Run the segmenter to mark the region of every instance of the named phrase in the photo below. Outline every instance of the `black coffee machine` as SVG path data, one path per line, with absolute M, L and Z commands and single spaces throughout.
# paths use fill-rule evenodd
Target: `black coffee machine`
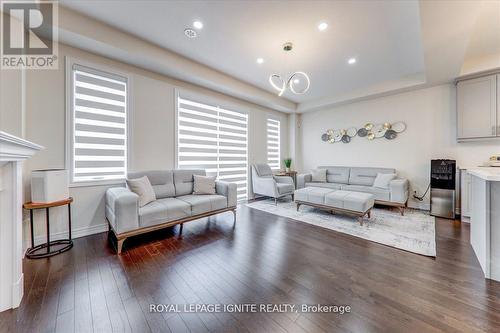
M 431 195 L 430 199 L 431 205 L 431 215 L 451 219 L 455 219 L 456 186 L 456 160 L 438 159 L 436 160 L 431 160 Z

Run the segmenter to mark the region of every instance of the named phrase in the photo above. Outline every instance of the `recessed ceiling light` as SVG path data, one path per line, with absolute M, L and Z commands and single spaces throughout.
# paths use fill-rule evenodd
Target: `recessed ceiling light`
M 264 59 L 262 58 L 257 58 L 256 62 L 259 64 L 262 64 L 264 61 Z
M 298 79 L 294 79 L 293 82 L 295 84 L 299 84 L 300 82 L 300 80 Z
M 189 38 L 193 38 L 197 37 L 197 32 L 195 30 L 188 28 L 184 30 L 184 34 Z
M 356 63 L 356 58 L 351 58 L 349 59 L 348 60 L 348 64 L 352 64 L 351 65 Z
M 326 22 L 323 22 L 318 25 L 318 30 L 321 31 L 325 31 L 323 30 L 327 29 L 328 25 Z
M 196 29 L 202 29 L 203 27 L 203 23 L 200 21 L 194 21 L 193 23 L 193 27 Z

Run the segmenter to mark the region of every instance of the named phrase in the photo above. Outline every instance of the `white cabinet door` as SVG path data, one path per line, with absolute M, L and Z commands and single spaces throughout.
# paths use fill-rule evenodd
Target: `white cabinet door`
M 497 104 L 496 100 L 497 88 L 497 75 L 491 75 L 479 78 L 461 81 L 457 85 L 457 113 L 458 139 L 483 138 L 492 137 L 497 135 L 497 121 Z
M 496 126 L 497 132 L 497 136 L 500 136 L 500 74 L 497 74 L 496 77 L 496 87 L 497 89 L 496 100 L 497 114 L 496 119 L 497 121 Z
M 461 194 L 461 216 L 464 217 L 470 217 L 471 215 L 471 176 L 472 175 L 468 174 L 467 170 L 461 170 L 461 190 L 460 188 Z

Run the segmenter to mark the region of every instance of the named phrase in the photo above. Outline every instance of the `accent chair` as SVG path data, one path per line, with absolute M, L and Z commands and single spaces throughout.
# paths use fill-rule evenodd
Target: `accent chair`
M 274 198 L 276 205 L 278 199 L 290 195 L 293 201 L 295 186 L 292 177 L 284 176 L 274 176 L 270 167 L 266 164 L 254 164 L 252 167 L 252 179 L 253 193 Z

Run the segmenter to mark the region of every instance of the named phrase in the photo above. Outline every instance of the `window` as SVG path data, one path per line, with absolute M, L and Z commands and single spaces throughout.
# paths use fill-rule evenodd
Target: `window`
M 71 95 L 69 99 L 70 112 L 69 119 L 69 158 L 71 183 L 77 183 L 126 179 L 127 168 L 127 78 L 74 63 L 70 65 L 71 71 L 69 91 Z
M 247 198 L 248 142 L 248 114 L 229 110 L 216 106 L 209 105 L 178 97 L 177 136 L 177 162 L 179 168 L 194 168 L 205 169 L 208 175 L 214 175 L 221 180 L 236 183 L 238 187 L 238 200 L 243 200 Z
M 267 162 L 269 166 L 270 166 L 272 170 L 280 170 L 280 121 L 272 118 L 268 118 L 267 121 Z

